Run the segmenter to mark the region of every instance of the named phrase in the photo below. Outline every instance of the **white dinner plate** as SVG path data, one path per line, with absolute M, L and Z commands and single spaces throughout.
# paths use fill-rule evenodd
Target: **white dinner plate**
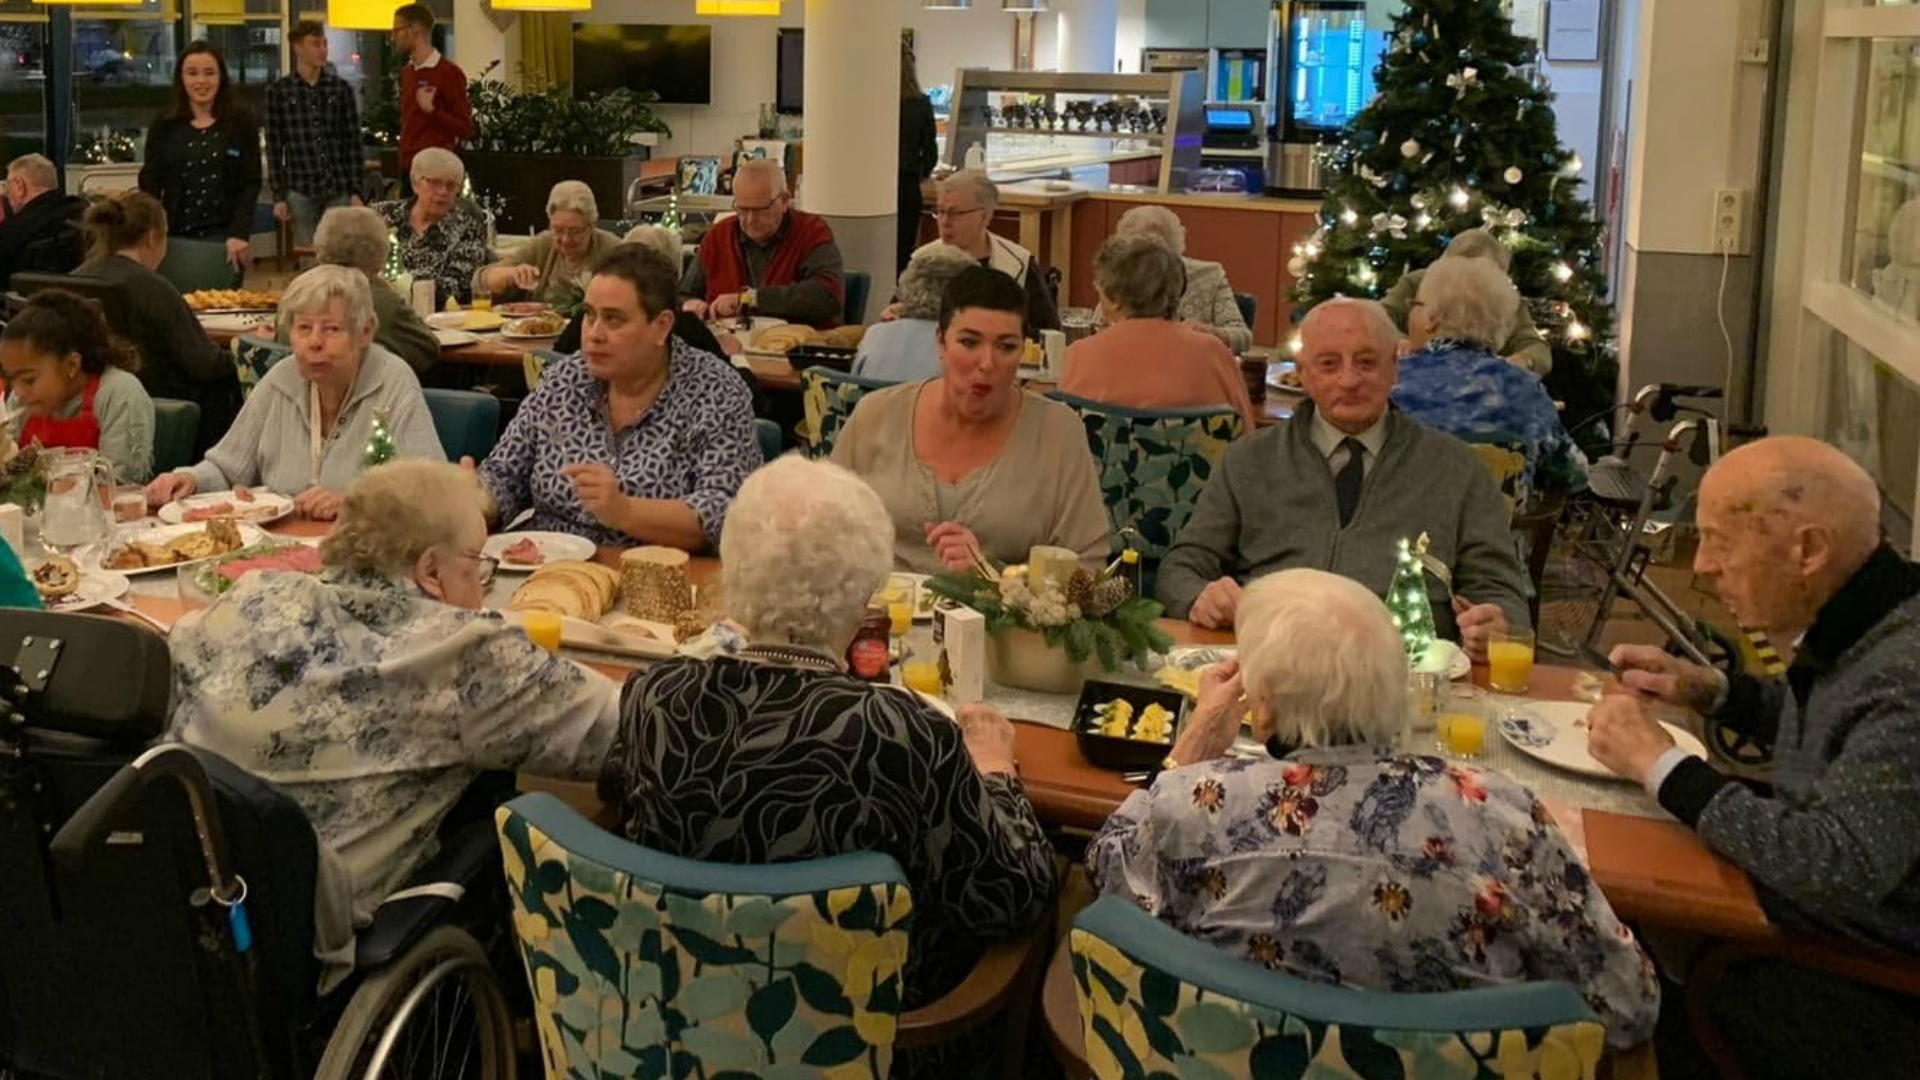
M 442 348 L 463 346 L 478 343 L 481 339 L 475 334 L 459 329 L 435 329 L 433 333 L 438 343 Z
M 46 610 L 55 612 L 72 613 L 88 611 L 103 606 L 106 601 L 121 598 L 130 591 L 131 582 L 124 573 L 94 569 L 84 569 L 76 591 L 56 600 L 42 600 Z
M 1550 765 L 1591 777 L 1613 780 L 1625 780 L 1594 759 L 1588 751 L 1588 733 L 1584 720 L 1592 707 L 1589 703 L 1529 700 L 1516 704 L 1495 702 L 1498 731 L 1518 751 Z M 1661 723 L 1683 751 L 1707 759 L 1709 753 L 1699 739 L 1673 723 Z
M 1166 665 L 1184 671 L 1197 671 L 1237 657 L 1237 648 L 1230 646 L 1179 646 L 1166 653 Z
M 483 553 L 499 560 L 500 571 L 515 573 L 531 573 L 544 565 L 562 561 L 587 561 L 593 558 L 598 548 L 590 540 L 564 533 L 540 531 L 518 531 L 498 534 L 488 538 L 483 547 Z M 506 560 L 505 550 L 523 540 L 532 540 L 541 553 L 543 560 L 540 564 L 513 563 Z
M 197 319 L 204 329 L 219 332 L 241 333 L 272 322 L 271 312 L 252 312 L 250 313 L 215 313 L 197 314 Z
M 744 329 L 739 328 L 739 319 L 708 320 L 708 327 L 717 339 L 722 333 L 734 335 L 745 349 L 751 350 L 756 336 L 761 332 L 777 326 L 787 325 L 787 320 L 765 316 L 754 316 L 751 321 L 751 326 Z
M 1424 671 L 1443 671 L 1451 681 L 1469 677 L 1472 669 L 1471 660 L 1460 646 L 1446 639 L 1436 638 L 1430 648 L 1425 659 L 1414 669 Z
M 160 545 L 179 537 L 204 530 L 207 523 L 166 524 L 131 532 L 117 534 L 105 543 L 89 547 L 75 561 L 87 572 L 105 570 L 102 564 L 105 557 L 124 543 L 138 542 L 147 544 Z M 249 522 L 239 522 L 238 527 L 242 548 L 267 541 L 271 538 L 264 530 Z M 193 565 L 206 559 L 195 559 L 149 567 L 121 569 L 118 573 L 133 576 L 175 571 L 180 566 Z M 205 558 L 216 558 L 229 552 L 220 552 Z
M 1281 380 L 1284 374 L 1297 374 L 1297 363 L 1292 360 L 1276 361 L 1269 365 L 1267 383 L 1270 389 L 1283 393 L 1298 396 L 1304 396 L 1305 392 L 1303 388 L 1297 385 L 1291 385 Z
M 156 515 L 165 525 L 178 525 L 186 522 L 185 514 L 191 510 L 208 508 L 226 504 L 231 507 L 231 515 L 240 521 L 263 525 L 278 521 L 292 514 L 295 508 L 292 498 L 264 489 L 249 489 L 252 501 L 242 501 L 231 491 L 210 492 L 198 494 L 166 504 L 158 510 Z

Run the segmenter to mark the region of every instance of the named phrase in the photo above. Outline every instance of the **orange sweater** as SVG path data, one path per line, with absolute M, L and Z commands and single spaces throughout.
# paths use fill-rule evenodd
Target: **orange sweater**
M 1245 434 L 1255 431 L 1256 416 L 1235 358 L 1217 337 L 1188 325 L 1164 319 L 1128 319 L 1109 326 L 1068 348 L 1059 390 L 1072 396 L 1137 409 L 1172 409 L 1228 405 L 1242 414 Z

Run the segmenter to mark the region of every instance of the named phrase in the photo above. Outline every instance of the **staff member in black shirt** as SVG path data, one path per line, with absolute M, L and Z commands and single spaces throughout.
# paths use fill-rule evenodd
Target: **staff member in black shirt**
M 224 243 L 226 260 L 235 272 L 234 285 L 250 261 L 250 243 L 262 176 L 262 157 L 258 125 L 237 99 L 220 52 L 206 41 L 195 41 L 184 50 L 176 66 L 170 108 L 149 130 L 138 186 L 156 197 L 166 210 L 170 240 L 178 252 L 191 242 Z

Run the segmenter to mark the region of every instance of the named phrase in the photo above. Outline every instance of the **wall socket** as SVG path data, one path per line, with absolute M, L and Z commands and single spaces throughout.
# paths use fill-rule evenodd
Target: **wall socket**
M 1720 188 L 1715 191 L 1713 199 L 1711 236 L 1713 254 L 1749 255 L 1749 221 L 1750 193 L 1744 188 Z

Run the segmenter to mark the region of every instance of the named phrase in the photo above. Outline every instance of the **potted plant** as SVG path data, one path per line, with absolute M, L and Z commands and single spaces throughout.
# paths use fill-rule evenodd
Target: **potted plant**
M 497 80 L 476 80 L 469 85 L 477 135 L 460 152 L 476 185 L 505 200 L 496 223 L 501 232 L 530 232 L 545 228 L 545 203 L 552 185 L 564 179 L 580 180 L 590 185 L 607 219 L 621 217 L 630 172 L 638 174 L 634 146 L 672 132 L 648 106 L 658 95 L 621 89 L 576 98 L 567 86 L 520 90 Z
M 936 595 L 971 608 L 984 616 L 989 642 L 988 656 L 994 682 L 1047 693 L 1075 694 L 1085 680 L 1103 672 L 1115 672 L 1128 662 L 1143 667 L 1150 653 L 1167 651 L 1173 641 L 1156 625 L 1163 608 L 1159 603 L 1138 595 L 1124 571 L 1137 565 L 1138 554 L 1130 549 L 1097 573 L 1043 554 L 1051 549 L 1035 549 L 1028 564 L 997 569 L 983 559 L 972 571 L 935 574 L 927 587 Z

